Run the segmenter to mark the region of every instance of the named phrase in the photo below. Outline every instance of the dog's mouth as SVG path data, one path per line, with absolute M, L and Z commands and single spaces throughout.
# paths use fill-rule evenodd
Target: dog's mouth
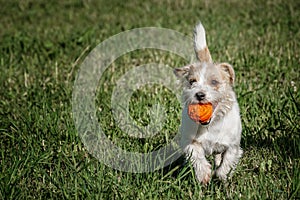
M 203 122 L 199 121 L 200 124 L 204 126 L 209 125 L 211 121 L 211 119 L 207 120 L 209 121 Z
M 198 102 L 200 103 L 192 103 L 188 105 L 188 115 L 193 121 L 202 125 L 209 125 L 212 120 L 213 115 L 217 105 L 213 103 L 208 102 L 206 103 Z

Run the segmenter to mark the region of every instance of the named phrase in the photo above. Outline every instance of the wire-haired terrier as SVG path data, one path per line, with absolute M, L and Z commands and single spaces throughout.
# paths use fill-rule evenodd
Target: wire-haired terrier
M 194 33 L 194 49 L 199 62 L 188 65 L 174 70 L 176 76 L 182 79 L 184 85 L 183 96 L 184 106 L 182 114 L 182 123 L 180 128 L 181 136 L 181 144 L 186 155 L 191 161 L 193 165 L 197 179 L 204 184 L 209 183 L 212 175 L 217 176 L 220 180 L 225 180 L 231 175 L 243 153 L 240 147 L 241 133 L 242 129 L 238 103 L 233 88 L 235 77 L 233 67 L 227 63 L 217 63 L 213 62 L 208 48 L 206 42 L 205 30 L 200 22 L 195 28 Z M 212 115 L 209 121 L 204 122 L 192 120 L 188 113 L 189 105 L 194 104 L 205 104 L 209 102 L 212 106 Z M 211 165 L 205 157 L 214 154 L 216 171 L 212 173 Z

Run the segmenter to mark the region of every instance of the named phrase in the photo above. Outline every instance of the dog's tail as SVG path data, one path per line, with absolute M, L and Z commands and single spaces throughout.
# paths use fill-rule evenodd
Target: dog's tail
M 199 61 L 204 62 L 212 62 L 212 59 L 209 50 L 207 46 L 206 39 L 205 30 L 203 26 L 200 21 L 200 23 L 195 27 L 194 32 L 194 47 L 196 55 Z

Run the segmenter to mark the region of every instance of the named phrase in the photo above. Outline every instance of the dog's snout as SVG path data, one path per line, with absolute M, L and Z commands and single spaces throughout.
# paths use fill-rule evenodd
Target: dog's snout
M 202 99 L 203 101 L 206 95 L 202 92 L 198 92 L 194 95 L 196 96 L 197 100 L 201 101 Z

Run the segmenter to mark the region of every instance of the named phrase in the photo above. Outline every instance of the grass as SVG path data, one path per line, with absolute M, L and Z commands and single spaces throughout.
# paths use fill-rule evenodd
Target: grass
M 300 172 L 299 78 L 300 4 L 297 0 L 287 1 L 280 0 L 268 1 L 253 0 L 249 1 L 166 1 L 108 1 L 28 1 L 1 1 L 0 16 L 0 81 L 1 85 L 0 92 L 0 199 L 7 199 L 185 199 L 300 199 Z M 201 186 L 195 180 L 193 170 L 189 165 L 181 166 L 179 161 L 168 167 L 149 173 L 134 174 L 115 170 L 96 160 L 86 149 L 78 136 L 72 117 L 72 95 L 73 85 L 80 66 L 85 57 L 97 44 L 115 34 L 134 28 L 148 26 L 170 28 L 190 36 L 192 28 L 201 19 L 207 31 L 210 50 L 215 60 L 228 62 L 234 65 L 237 78 L 235 88 L 240 106 L 243 125 L 242 147 L 245 153 L 232 179 L 227 183 L 220 183 L 214 179 L 209 186 Z M 108 137 L 120 147 L 131 151 L 148 152 L 160 147 L 176 134 L 180 121 L 180 104 L 169 89 L 156 85 L 143 87 L 136 91 L 129 103 L 130 113 L 139 125 L 148 125 L 149 115 L 146 110 L 157 102 L 162 103 L 168 114 L 163 130 L 155 137 L 143 139 L 132 138 L 122 132 L 113 121 L 110 105 L 110 97 L 117 80 L 127 70 L 135 66 L 152 62 L 167 64 L 175 68 L 186 63 L 178 56 L 155 50 L 144 50 L 127 54 L 118 59 L 105 73 L 99 84 L 96 100 L 97 104 L 99 121 Z

